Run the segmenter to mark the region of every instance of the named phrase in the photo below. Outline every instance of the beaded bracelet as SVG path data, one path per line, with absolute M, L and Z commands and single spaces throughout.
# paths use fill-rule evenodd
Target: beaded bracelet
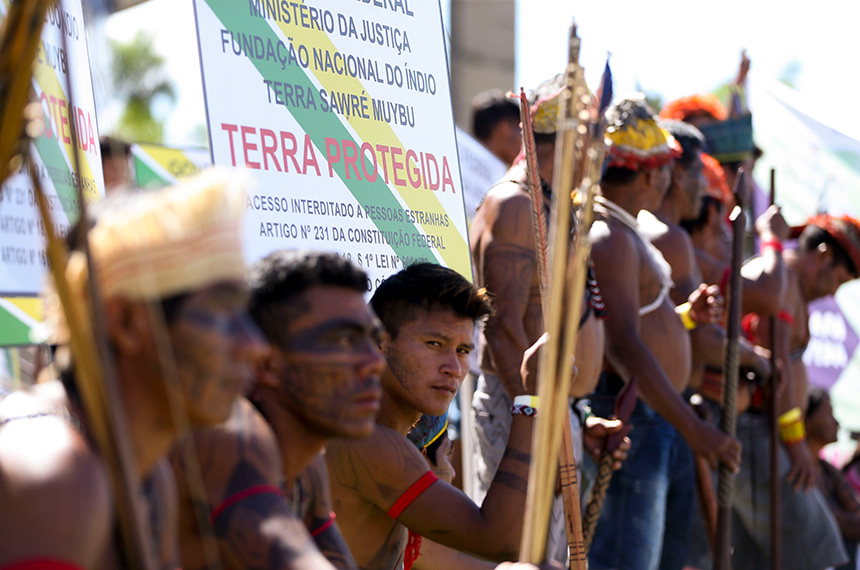
M 538 415 L 539 409 L 539 397 L 531 395 L 519 395 L 514 398 L 511 410 L 511 415 L 523 415 L 535 417 Z

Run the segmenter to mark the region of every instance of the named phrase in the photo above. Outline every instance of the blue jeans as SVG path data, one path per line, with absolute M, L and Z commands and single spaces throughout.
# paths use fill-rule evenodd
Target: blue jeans
M 589 569 L 640 570 L 682 570 L 687 558 L 690 534 L 690 521 L 695 489 L 695 476 L 691 451 L 679 433 L 650 407 L 639 400 L 631 419 L 631 450 L 622 468 L 613 475 L 588 557 Z M 591 396 L 592 408 L 597 415 L 607 417 L 612 415 L 615 391 L 610 389 Z M 600 384 L 606 386 L 603 377 Z

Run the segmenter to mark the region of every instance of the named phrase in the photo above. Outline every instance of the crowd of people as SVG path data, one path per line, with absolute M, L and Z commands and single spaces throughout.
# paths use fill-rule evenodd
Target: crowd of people
M 642 97 L 619 100 L 607 112 L 607 156 L 595 209 L 597 218 L 588 235 L 592 245 L 590 272 L 596 286 L 586 296 L 577 354 L 578 376 L 570 395 L 573 411 L 589 407 L 586 414 L 571 414 L 572 429 L 588 434 L 590 413 L 611 416 L 618 392 L 636 375 L 640 397 L 632 416 L 629 456 L 612 480 L 588 557 L 590 569 L 713 568 L 715 513 L 708 510 L 707 486 L 713 503 L 714 467 L 721 462 L 734 470 L 731 551 L 733 568 L 769 568 L 771 554 L 769 441 L 771 420 L 767 403 L 775 389 L 781 443 L 778 448 L 780 500 L 780 569 L 855 568 L 858 487 L 849 484 L 854 462 L 845 467 L 846 475 L 817 457 L 823 446 L 836 440 L 829 402 L 811 429 L 803 429 L 812 417 L 807 401 L 821 390 L 810 387 L 802 357 L 809 339 L 808 304 L 860 275 L 860 222 L 848 216 L 816 215 L 802 226 L 790 228 L 774 205 L 754 220 L 756 250 L 741 267 L 743 335 L 739 340 L 739 361 L 737 438 L 730 437 L 715 428 L 724 401 L 723 348 L 727 336 L 722 318 L 697 313 L 698 298 L 712 299 L 717 309 L 728 288 L 731 258 L 728 216 L 737 201 L 732 189 L 742 168 L 749 175 L 762 151 L 753 143 L 750 116 L 734 99 L 729 109 L 713 94 L 687 96 L 667 104 L 657 115 Z M 479 377 L 473 402 L 476 485 L 485 489 L 497 466 L 508 421 L 498 412 L 510 405 L 511 383 L 517 368 L 512 359 L 540 335 L 542 320 L 526 161 L 520 155 L 501 182 L 491 188 L 477 212 L 470 237 L 477 281 L 497 302 L 484 331 Z M 554 169 L 556 123 L 542 119 L 554 115 L 562 84 L 560 75 L 536 88 L 531 97 L 537 166 L 547 196 Z M 771 379 L 770 351 L 776 352 L 780 377 Z M 595 464 L 587 454 L 583 460 L 586 481 Z M 737 84 L 742 84 L 749 60 L 744 59 Z M 563 561 L 568 554 L 563 548 L 549 551 Z M 555 518 L 555 536 L 563 536 L 564 528 Z M 778 330 L 774 348 L 770 328 Z
M 544 326 L 529 181 L 516 104 L 490 93 L 479 100 L 475 131 L 511 168 L 485 195 L 469 231 L 475 281 L 437 264 L 412 264 L 382 282 L 367 301 L 367 274 L 338 253 L 278 250 L 246 268 L 240 236 L 245 176 L 216 170 L 164 191 L 116 192 L 89 208 L 84 231 L 72 231 L 63 276 L 45 298 L 53 357 L 38 383 L 0 399 L 0 569 L 144 568 L 447 569 L 517 568 L 524 522 L 535 419 L 545 404 L 537 399 L 537 369 Z M 817 215 L 802 227 L 790 228 L 774 205 L 754 221 L 758 252 L 741 266 L 744 336 L 739 342 L 740 378 L 723 379 L 724 297 L 732 268 L 726 218 L 737 198 L 730 192 L 740 168 L 750 173 L 757 157 L 748 116 L 710 96 L 692 96 L 667 104 L 658 115 L 642 97 L 620 98 L 607 109 L 606 159 L 589 236 L 591 249 L 575 354 L 569 418 L 582 496 L 588 496 L 603 442 L 611 434 L 630 433 L 612 455 L 614 472 L 587 557 L 592 570 L 711 569 L 713 561 L 712 513 L 697 499 L 722 463 L 734 472 L 732 567 L 766 569 L 770 564 L 769 488 L 774 480 L 781 487 L 781 568 L 805 570 L 852 567 L 860 531 L 860 479 L 854 462 L 842 473 L 819 458 L 821 449 L 836 438 L 828 395 L 810 387 L 801 357 L 809 339 L 808 304 L 860 276 L 860 222 L 847 216 Z M 541 84 L 530 94 L 538 172 L 548 212 L 553 193 L 558 105 L 566 85 L 560 75 Z M 447 414 L 475 353 L 480 371 L 472 403 L 473 449 L 459 449 L 463 461 L 474 465 L 473 497 L 455 487 Z M 546 567 L 564 567 L 570 557 L 564 507 L 559 495 L 549 521 Z M 738 382 L 737 437 L 717 428 L 726 382 Z M 618 393 L 635 378 L 639 397 L 627 424 L 613 417 Z M 779 473 L 769 473 L 770 398 L 776 398 L 779 432 Z M 104 371 L 94 375 L 87 349 L 91 331 L 100 331 Z M 780 381 L 773 381 L 770 352 L 776 353 Z

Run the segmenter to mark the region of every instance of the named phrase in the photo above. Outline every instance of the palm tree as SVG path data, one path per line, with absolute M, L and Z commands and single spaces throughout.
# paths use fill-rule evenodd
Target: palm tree
M 166 78 L 164 70 L 164 58 L 153 50 L 153 36 L 139 31 L 129 43 L 110 41 L 113 56 L 112 72 L 116 98 L 125 101 L 125 107 L 120 119 L 116 134 L 130 141 L 158 143 L 163 141 L 164 125 L 152 115 L 152 105 L 157 98 L 166 97 L 172 104 L 177 96 L 173 84 Z

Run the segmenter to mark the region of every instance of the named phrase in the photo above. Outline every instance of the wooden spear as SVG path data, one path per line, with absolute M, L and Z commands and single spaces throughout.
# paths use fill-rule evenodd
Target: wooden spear
M 780 379 L 780 363 L 777 353 L 778 340 L 782 332 L 782 328 L 780 320 L 771 315 L 770 320 L 770 344 L 771 386 L 769 403 L 770 423 L 770 444 L 769 451 L 770 473 L 770 499 L 771 569 L 780 570 L 781 544 L 780 499 L 780 484 L 778 462 L 778 453 L 780 442 L 778 424 L 778 404 L 777 389 Z M 771 168 L 770 173 L 770 185 L 769 200 L 771 206 L 775 204 L 775 169 Z
M 739 169 L 734 190 L 736 203 L 730 217 L 732 229 L 732 253 L 728 302 L 728 318 L 724 354 L 723 379 L 723 401 L 721 411 L 721 429 L 733 438 L 736 434 L 737 412 L 737 386 L 739 370 L 739 354 L 738 341 L 740 333 L 742 286 L 740 271 L 743 258 L 743 243 L 746 224 L 746 217 L 743 210 L 746 193 L 745 171 Z M 731 512 L 733 493 L 734 472 L 727 464 L 721 463 L 719 467 L 718 491 L 717 544 L 714 568 L 718 570 L 731 570 Z
M 66 279 L 65 272 L 68 255 L 65 246 L 55 233 L 45 195 L 30 154 L 30 139 L 41 134 L 31 127 L 37 124 L 37 117 L 26 111 L 32 90 L 33 66 L 40 41 L 42 28 L 52 0 L 18 0 L 11 3 L 4 22 L 2 39 L 0 43 L 0 117 L 4 126 L 0 136 L 0 184 L 21 165 L 26 165 L 34 187 L 34 194 L 46 236 L 46 254 L 71 337 L 70 348 L 74 356 L 76 377 L 80 389 L 89 430 L 110 474 L 126 552 L 126 568 L 154 568 L 142 529 L 140 516 L 135 516 L 137 499 L 126 473 L 120 471 L 120 453 L 113 439 L 117 434 L 111 425 L 108 412 L 111 408 L 101 387 L 102 370 L 93 337 L 92 321 L 88 319 Z M 85 219 L 85 202 L 78 186 L 78 195 L 82 210 L 81 218 Z M 75 151 L 72 158 L 77 170 L 78 155 Z M 75 124 L 71 122 L 73 137 L 76 141 Z M 68 100 L 74 99 L 70 88 Z
M 75 359 L 75 382 L 79 390 L 86 417 L 110 477 L 117 516 L 118 531 L 122 540 L 124 561 L 127 568 L 146 570 L 157 568 L 151 542 L 145 531 L 145 516 L 138 505 L 141 482 L 137 469 L 132 440 L 125 413 L 108 338 L 103 300 L 98 285 L 98 274 L 89 247 L 87 204 L 81 184 L 74 184 L 79 205 L 77 248 L 84 256 L 87 268 L 86 295 L 89 300 L 89 315 L 78 303 L 65 276 L 68 253 L 62 243 L 54 233 L 45 195 L 28 154 L 28 159 L 40 213 L 46 229 L 46 247 L 50 268 L 70 330 L 70 343 Z M 75 172 L 80 173 L 80 156 L 75 141 L 79 140 L 78 126 L 71 121 L 72 149 L 71 161 Z M 67 98 L 72 106 L 75 96 L 73 84 L 69 78 Z M 67 63 L 67 77 L 72 78 L 72 60 Z M 69 54 L 66 34 L 62 36 L 63 49 Z
M 559 447 L 562 443 L 564 424 L 568 424 L 568 395 L 572 378 L 571 354 L 575 345 L 585 284 L 586 264 L 589 248 L 587 235 L 593 216 L 593 195 L 603 158 L 602 135 L 596 138 L 599 144 L 588 145 L 591 119 L 588 109 L 591 102 L 578 61 L 579 41 L 574 24 L 570 31 L 569 61 L 566 73 L 566 88 L 561 94 L 554 169 L 550 232 L 549 303 L 544 313 L 549 339 L 542 352 L 538 388 L 543 410 L 537 421 L 533 445 L 534 455 L 531 466 L 520 560 L 539 564 L 544 560 L 547 525 L 556 480 Z M 581 205 L 576 220 L 577 228 L 573 254 L 570 253 L 571 194 L 581 180 Z M 585 554 L 580 536 L 574 536 L 571 546 L 571 568 L 585 568 Z M 575 463 L 571 462 L 573 470 L 562 473 L 561 484 L 575 490 Z M 579 518 L 578 493 L 574 493 L 576 512 L 571 513 L 569 524 L 576 524 Z
M 132 448 L 127 429 L 117 429 L 115 414 L 121 413 L 116 394 L 105 389 L 104 375 L 95 340 L 96 331 L 64 275 L 69 252 L 55 233 L 46 197 L 40 183 L 31 157 L 27 154 L 26 159 L 33 183 L 36 200 L 45 231 L 49 267 L 68 327 L 70 336 L 70 346 L 74 359 L 76 385 L 79 389 L 88 431 L 93 437 L 100 455 L 105 462 L 110 477 L 126 567 L 134 569 L 150 569 L 155 567 L 146 536 L 143 531 L 142 516 L 137 507 L 138 501 L 139 479 L 129 465 L 133 460 L 130 455 Z M 90 280 L 94 280 L 94 274 L 90 273 Z
M 24 110 L 29 102 L 32 85 L 32 68 L 41 40 L 41 31 L 49 8 L 54 2 L 49 0 L 12 1 L 3 24 L 3 32 L 0 41 L 0 123 L 3 127 L 0 131 L 0 185 L 22 164 L 23 155 L 29 140 L 23 137 L 26 124 Z
M 524 89 L 520 88 L 520 114 L 522 126 L 523 147 L 527 166 L 527 187 L 531 200 L 533 231 L 534 231 L 537 263 L 542 309 L 548 310 L 547 225 L 544 213 L 544 197 L 537 158 L 536 147 L 531 116 L 531 110 Z
M 520 112 L 523 131 L 523 144 L 527 167 L 527 185 L 531 199 L 533 228 L 535 237 L 535 241 L 542 309 L 544 315 L 550 310 L 548 290 L 547 249 L 547 227 L 544 212 L 544 197 L 539 169 L 530 108 L 525 92 L 521 87 L 520 94 Z M 573 437 L 569 421 L 566 416 L 562 422 L 562 452 L 559 459 L 559 477 L 563 503 L 566 534 L 570 559 L 584 563 L 584 556 L 576 551 L 576 547 L 580 542 L 581 534 L 579 492 L 576 477 L 576 463 L 573 453 Z

